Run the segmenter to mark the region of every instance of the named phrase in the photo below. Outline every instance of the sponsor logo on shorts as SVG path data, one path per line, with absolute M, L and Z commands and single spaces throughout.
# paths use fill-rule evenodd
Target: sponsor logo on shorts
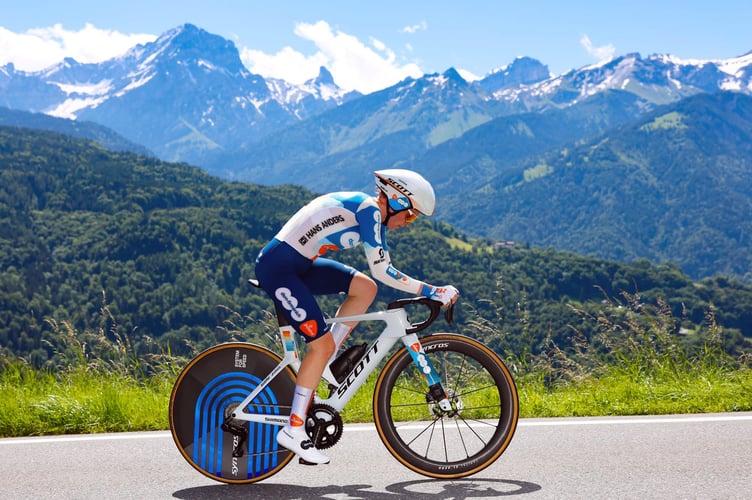
M 300 324 L 300 329 L 302 333 L 311 338 L 316 338 L 318 331 L 318 325 L 316 320 L 312 319 Z
M 280 287 L 275 292 L 275 296 L 281 304 L 283 308 L 291 312 L 291 318 L 297 322 L 301 322 L 305 320 L 307 316 L 306 310 L 298 307 L 299 302 L 297 298 L 293 296 L 291 290 L 286 287 Z

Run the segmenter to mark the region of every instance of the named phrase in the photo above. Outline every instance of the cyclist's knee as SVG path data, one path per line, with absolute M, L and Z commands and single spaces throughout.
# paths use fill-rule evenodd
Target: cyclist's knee
M 378 289 L 378 285 L 373 279 L 361 272 L 357 272 L 353 277 L 349 288 L 348 295 L 352 297 L 357 297 L 364 301 L 368 300 L 369 305 L 375 299 Z
M 313 356 L 329 359 L 334 353 L 336 347 L 332 336 L 330 332 L 327 332 L 326 334 L 306 344 L 307 356 L 313 354 Z

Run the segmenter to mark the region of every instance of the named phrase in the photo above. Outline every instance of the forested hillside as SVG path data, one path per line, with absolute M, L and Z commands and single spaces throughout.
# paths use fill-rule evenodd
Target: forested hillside
M 497 174 L 490 181 L 482 175 L 474 194 L 449 195 L 443 212 L 453 224 L 473 234 L 500 239 L 522 241 L 625 262 L 646 258 L 653 262 L 670 261 L 696 279 L 722 274 L 737 277 L 752 284 L 752 97 L 732 92 L 713 94 L 701 94 L 658 109 L 636 121 L 613 128 L 603 135 L 513 163 L 497 165 Z M 465 168 L 470 170 L 484 158 L 480 153 L 492 149 L 471 143 L 466 148 L 479 154 Z
M 0 344 L 5 355 L 21 355 L 37 365 L 53 362 L 66 343 L 57 336 L 88 330 L 126 342 L 136 355 L 157 348 L 180 354 L 228 338 L 227 325 L 231 319 L 248 340 L 265 334 L 263 319 L 272 302 L 246 285 L 257 252 L 295 209 L 315 194 L 295 186 L 264 187 L 218 180 L 196 168 L 182 164 L 172 164 L 133 154 L 113 153 L 92 142 L 48 132 L 0 127 L 0 318 Z M 545 249 L 495 246 L 491 241 L 471 240 L 439 221 L 423 220 L 408 229 L 390 234 L 391 257 L 402 271 L 438 284 L 453 283 L 463 292 L 455 329 L 470 335 L 492 335 L 486 339 L 498 348 L 537 351 L 547 337 L 566 349 L 575 330 L 589 336 L 598 325 L 574 310 L 595 311 L 610 299 L 615 307 L 627 301 L 622 291 L 648 305 L 662 298 L 669 304 L 676 319 L 675 330 L 690 339 L 713 309 L 730 350 L 746 349 L 742 336 L 752 337 L 752 288 L 721 276 L 693 283 L 678 267 L 669 264 L 653 265 L 644 260 L 629 265 Z M 367 268 L 361 252 L 356 250 L 337 256 L 359 268 Z M 401 295 L 382 286 L 376 308 Z M 494 329 L 477 328 L 479 319 Z M 326 303 L 333 312 L 336 297 Z M 374 332 L 358 327 L 363 336 Z
M 154 156 L 147 148 L 126 139 L 107 127 L 96 123 L 83 120 L 74 120 L 59 118 L 40 113 L 33 113 L 0 106 L 0 126 L 9 126 L 52 131 L 85 139 L 95 140 L 110 150 L 129 152 Z

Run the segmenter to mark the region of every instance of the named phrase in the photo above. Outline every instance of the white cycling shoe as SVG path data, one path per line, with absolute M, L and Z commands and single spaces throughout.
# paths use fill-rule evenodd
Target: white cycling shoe
M 296 454 L 305 461 L 314 464 L 324 464 L 329 463 L 330 458 L 314 447 L 313 443 L 303 427 L 297 428 L 291 430 L 287 427 L 283 427 L 277 434 L 277 443 Z

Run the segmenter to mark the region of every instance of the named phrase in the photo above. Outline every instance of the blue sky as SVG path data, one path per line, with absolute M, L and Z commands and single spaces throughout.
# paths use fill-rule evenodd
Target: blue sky
M 188 22 L 235 42 L 247 67 L 255 73 L 299 83 L 316 76 L 320 65 L 328 66 L 340 87 L 368 92 L 394 84 L 406 77 L 444 71 L 453 66 L 471 80 L 512 62 L 517 56 L 530 56 L 546 64 L 554 75 L 634 51 L 643 55 L 670 54 L 683 59 L 714 60 L 732 58 L 752 50 L 752 1 L 729 0 L 699 1 L 689 0 L 573 1 L 499 0 L 381 0 L 374 2 L 335 0 L 212 0 L 130 0 L 122 3 L 103 0 L 29 0 L 6 2 L 0 11 L 0 67 L 12 61 L 17 69 L 31 71 L 42 69 L 68 56 L 82 62 L 98 62 L 121 54 L 134 44 L 148 42 L 168 30 Z

